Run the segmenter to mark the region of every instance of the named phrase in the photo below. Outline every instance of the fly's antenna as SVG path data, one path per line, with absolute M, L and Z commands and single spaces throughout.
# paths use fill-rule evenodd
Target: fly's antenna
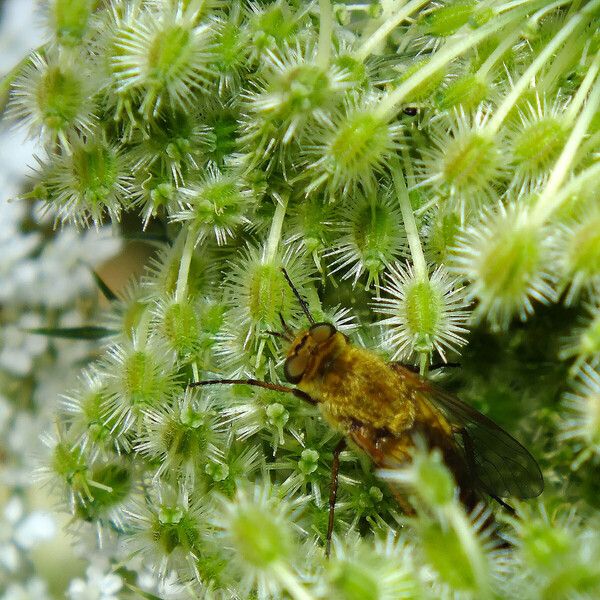
M 310 313 L 306 302 L 301 296 L 289 277 L 289 276 L 285 268 L 281 267 L 283 273 L 286 280 L 298 301 L 304 313 L 308 319 L 311 324 L 315 324 L 315 320 Z
M 293 339 L 294 335 L 292 330 L 286 322 L 281 312 L 278 313 L 280 321 L 286 335 Z

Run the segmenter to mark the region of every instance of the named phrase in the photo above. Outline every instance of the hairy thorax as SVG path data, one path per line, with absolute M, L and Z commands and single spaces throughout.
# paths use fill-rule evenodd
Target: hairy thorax
M 359 422 L 397 435 L 410 428 L 414 420 L 414 404 L 409 387 L 389 364 L 370 351 L 345 344 L 317 358 L 308 376 L 301 381 L 298 387 L 319 402 L 324 417 L 332 424 L 343 430 L 348 430 L 354 423 Z

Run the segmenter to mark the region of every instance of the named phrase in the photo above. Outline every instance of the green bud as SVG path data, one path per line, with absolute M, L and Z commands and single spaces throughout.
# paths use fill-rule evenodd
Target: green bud
M 440 455 L 436 453 L 424 458 L 419 459 L 414 466 L 414 485 L 418 493 L 429 506 L 437 508 L 442 507 L 448 504 L 453 500 L 454 496 L 455 485 L 452 476 L 447 468 L 443 463 Z
M 301 454 L 301 458 L 298 463 L 298 466 L 301 472 L 305 475 L 309 475 L 313 473 L 317 470 L 318 466 L 319 454 L 316 450 L 308 449 L 304 449 Z
M 435 10 L 427 15 L 424 20 L 426 29 L 429 34 L 444 37 L 450 36 L 455 33 L 470 20 L 475 10 L 477 3 L 472 0 L 457 0 Z
M 94 0 L 53 0 L 50 8 L 52 24 L 59 44 L 66 46 L 77 46 L 82 40 L 87 31 L 90 18 L 96 1 Z

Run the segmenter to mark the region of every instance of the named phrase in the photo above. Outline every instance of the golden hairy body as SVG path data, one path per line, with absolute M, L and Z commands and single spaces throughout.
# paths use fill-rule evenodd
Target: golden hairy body
M 285 379 L 296 387 L 252 379 L 225 379 L 198 381 L 190 385 L 243 384 L 288 393 L 312 404 L 318 404 L 325 419 L 370 456 L 377 467 L 394 468 L 411 459 L 412 451 L 418 440 L 424 441 L 428 447 L 439 450 L 446 465 L 453 474 L 460 490 L 460 499 L 471 509 L 480 501 L 483 493 L 487 493 L 509 508 L 500 498 L 512 495 L 521 498 L 538 496 L 543 491 L 543 477 L 535 460 L 523 446 L 492 421 L 465 403 L 398 363 L 388 363 L 376 353 L 353 345 L 332 323 L 315 322 L 305 302 L 283 269 L 284 275 L 310 323 L 310 327 L 295 336 L 281 316 L 284 332 L 268 332 L 287 341 L 290 345 L 284 365 Z M 340 453 L 346 442 L 342 438 L 333 451 L 332 471 L 326 551 L 328 556 L 332 536 Z M 406 513 L 413 511 L 399 490 L 391 489 Z
M 373 352 L 351 345 L 341 333 L 337 332 L 327 342 L 317 346 L 304 346 L 310 355 L 304 375 L 297 385 L 299 389 L 305 392 L 318 402 L 325 418 L 331 423 L 348 432 L 354 423 L 358 422 L 380 430 L 384 429 L 395 435 L 400 435 L 412 426 L 415 416 L 415 404 L 413 391 L 393 367 Z
M 402 365 L 387 362 L 374 352 L 352 345 L 346 336 L 329 323 L 315 323 L 292 341 L 284 367 L 286 377 L 305 397 L 318 404 L 325 419 L 333 426 L 341 430 L 356 444 L 366 452 L 378 467 L 394 468 L 411 459 L 411 451 L 419 439 L 440 451 L 445 463 L 452 472 L 461 491 L 461 497 L 467 506 L 473 507 L 484 491 L 496 497 L 512 495 L 524 498 L 538 495 L 543 488 L 543 480 L 536 462 L 526 449 L 491 420 Z

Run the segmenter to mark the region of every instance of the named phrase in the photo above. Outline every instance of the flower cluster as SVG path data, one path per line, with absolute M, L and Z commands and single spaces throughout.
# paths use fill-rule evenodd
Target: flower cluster
M 69 585 L 72 598 L 102 580 L 107 596 L 157 593 L 170 598 L 318 598 L 523 597 L 593 597 L 600 589 L 600 538 L 581 524 L 598 518 L 594 474 L 600 459 L 600 249 L 599 224 L 600 0 L 564 0 L 333 3 L 329 1 L 50 0 L 45 4 L 48 40 L 9 74 L 10 98 L 5 114 L 39 142 L 35 182 L 22 201 L 36 200 L 60 229 L 55 246 L 83 239 L 111 223 L 115 235 L 144 241 L 153 249 L 142 276 L 115 293 L 96 276 L 110 309 L 80 328 L 41 310 L 19 326 L 96 340 L 97 354 L 56 406 L 56 428 L 45 436 L 48 457 L 39 472 L 72 516 L 76 536 L 93 526 L 101 544 L 119 546 Z M 342 451 L 331 558 L 325 561 L 329 511 L 329 483 L 339 434 L 321 419 L 318 409 L 278 391 L 287 337 L 306 326 L 305 307 L 317 322 L 331 322 L 352 340 L 437 378 L 439 363 L 462 363 L 458 372 L 441 371 L 449 386 L 528 441 L 546 476 L 547 492 L 536 508 L 523 504 L 510 519 L 481 504 L 468 512 L 459 501 L 451 475 L 439 454 L 418 446 L 410 464 L 377 474 L 355 447 Z M 19 267 L 15 290 L 26 280 L 40 287 L 31 301 L 38 304 L 49 280 L 47 307 L 68 305 L 77 274 L 100 256 L 93 257 L 61 266 L 66 285 L 56 286 L 57 275 Z M 193 380 L 253 378 L 271 382 L 273 389 L 234 385 L 188 386 Z M 31 254 L 41 233 L 34 227 L 9 252 L 14 263 Z M 398 487 L 414 500 L 416 514 L 404 514 Z M 562 517 L 561 501 L 571 504 L 578 517 Z M 42 340 L 28 349 L 35 357 L 47 350 Z M 581 548 L 569 539 L 570 531 L 582 536 Z M 301 305 L 286 276 L 307 304 Z

